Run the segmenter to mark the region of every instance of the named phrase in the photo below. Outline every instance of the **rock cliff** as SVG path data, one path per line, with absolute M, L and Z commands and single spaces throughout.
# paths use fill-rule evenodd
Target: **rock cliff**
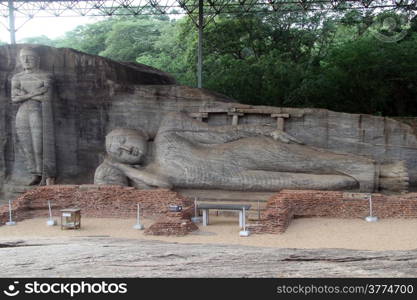
M 71 49 L 36 46 L 41 60 L 41 69 L 52 73 L 55 78 L 56 97 L 53 106 L 56 141 L 57 171 L 57 182 L 64 184 L 92 183 L 95 168 L 100 164 L 104 153 L 104 137 L 113 128 L 142 128 L 151 136 L 155 135 L 162 117 L 169 111 L 184 111 L 213 125 L 231 124 L 235 122 L 242 124 L 278 124 L 288 133 L 307 144 L 334 151 L 368 156 L 382 162 L 401 160 L 406 161 L 410 176 L 410 184 L 417 184 L 417 140 L 413 129 L 408 125 L 392 119 L 367 115 L 339 113 L 321 109 L 305 109 L 266 107 L 256 107 L 240 104 L 225 96 L 207 90 L 178 85 L 171 75 L 142 64 L 116 62 L 105 58 L 86 54 Z M 24 160 L 16 138 L 14 125 L 17 108 L 11 101 L 10 89 L 12 76 L 23 70 L 18 59 L 19 50 L 25 45 L 0 46 L 0 133 L 0 190 L 19 185 L 19 179 L 27 175 Z

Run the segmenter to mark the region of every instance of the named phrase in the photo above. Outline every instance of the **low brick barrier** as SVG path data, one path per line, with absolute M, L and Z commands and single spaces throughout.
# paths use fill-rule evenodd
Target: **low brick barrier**
M 145 234 L 156 235 L 173 235 L 182 236 L 187 234 L 198 229 L 197 225 L 190 221 L 190 214 L 185 215 L 184 213 L 179 213 L 169 212 L 169 213 L 161 217 L 154 223 L 150 227 L 145 230 Z M 189 213 L 192 211 L 190 210 L 187 212 Z
M 115 217 L 122 218 L 135 217 L 137 212 L 137 203 L 140 204 L 142 216 L 157 220 L 145 232 L 146 234 L 163 235 L 184 235 L 198 228 L 189 220 L 193 211 L 193 202 L 176 192 L 167 189 L 139 190 L 131 187 L 84 185 L 55 185 L 42 187 L 29 191 L 13 201 L 13 220 L 18 221 L 29 218 L 38 217 L 48 217 L 48 199 L 52 204 L 54 217 L 60 217 L 59 209 L 74 207 L 81 208 L 83 216 L 92 217 Z M 336 191 L 292 190 L 284 190 L 270 198 L 260 221 L 248 226 L 252 233 L 284 233 L 294 217 L 364 218 L 369 215 L 369 201 L 354 196 L 359 194 Z M 374 214 L 380 218 L 417 218 L 417 193 L 412 193 L 397 195 L 386 195 L 374 193 L 372 197 Z M 9 220 L 8 205 L 3 205 L 0 209 L 0 226 Z M 180 213 L 169 212 L 168 205 L 180 205 L 184 208 Z
M 346 218 L 364 218 L 369 215 L 369 201 L 365 199 L 361 199 L 361 194 L 336 191 L 291 190 L 284 190 L 270 198 L 267 203 L 265 212 L 264 212 L 260 221 L 249 227 L 252 233 L 283 233 L 287 228 L 294 217 L 323 217 Z M 417 193 L 413 193 L 394 195 L 385 195 L 376 193 L 372 194 L 373 214 L 381 218 L 417 218 Z
M 164 216 L 169 217 L 170 223 L 187 223 L 193 210 L 193 203 L 183 196 L 173 191 L 165 189 L 141 190 L 130 187 L 115 186 L 79 185 L 55 185 L 41 187 L 27 192 L 13 201 L 12 207 L 13 211 L 13 220 L 18 221 L 29 218 L 40 217 L 48 218 L 48 205 L 47 201 L 51 200 L 53 215 L 60 218 L 60 209 L 75 207 L 80 208 L 83 216 L 92 217 L 116 217 L 121 218 L 136 217 L 137 211 L 137 203 L 140 203 L 141 213 L 144 217 L 161 220 Z M 191 229 L 195 230 L 195 227 L 189 226 L 175 227 L 171 226 L 169 230 L 165 230 L 167 234 L 180 235 L 186 234 Z M 0 208 L 0 224 L 3 225 L 9 219 L 8 205 L 5 205 Z M 169 205 L 180 205 L 184 208 L 182 212 L 174 214 L 169 214 Z M 147 232 L 152 235 L 152 230 Z

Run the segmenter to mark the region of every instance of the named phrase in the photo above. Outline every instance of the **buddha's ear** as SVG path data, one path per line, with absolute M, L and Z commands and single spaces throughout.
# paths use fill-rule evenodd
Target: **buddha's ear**
M 147 141 L 151 140 L 150 139 L 149 134 L 148 134 L 144 131 L 140 129 L 136 129 L 137 132 L 140 133 L 141 136 Z

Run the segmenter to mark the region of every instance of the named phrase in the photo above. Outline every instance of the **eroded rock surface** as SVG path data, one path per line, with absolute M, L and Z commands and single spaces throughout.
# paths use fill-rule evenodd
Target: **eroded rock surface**
M 53 104 L 56 148 L 57 183 L 71 184 L 92 183 L 95 169 L 102 163 L 105 151 L 104 142 L 106 134 L 116 128 L 141 128 L 153 139 L 166 113 L 183 111 L 211 125 L 242 124 L 268 124 L 276 126 L 307 145 L 344 153 L 355 154 L 371 158 L 381 163 L 405 160 L 411 184 L 417 184 L 417 142 L 415 133 L 410 126 L 392 119 L 367 115 L 339 113 L 320 109 L 304 109 L 251 106 L 240 104 L 222 95 L 203 89 L 192 88 L 178 85 L 170 75 L 144 65 L 115 62 L 101 57 L 89 55 L 70 49 L 58 49 L 37 45 L 40 55 L 42 70 L 54 74 L 57 99 Z M 27 186 L 18 181 L 28 173 L 20 145 L 16 141 L 15 117 L 18 107 L 11 102 L 11 78 L 23 69 L 17 59 L 19 50 L 26 45 L 0 46 L 0 79 L 2 86 L 0 93 L 0 168 L 0 190 L 11 195 L 27 190 Z
M 274 126 L 239 125 L 211 126 L 201 121 L 195 120 L 185 113 L 169 113 L 164 118 L 154 139 L 153 154 L 148 151 L 148 136 L 142 129 L 115 129 L 106 136 L 107 159 L 96 169 L 94 184 L 107 184 L 127 185 L 131 183 L 138 188 L 179 188 L 260 191 L 275 191 L 283 189 L 347 190 L 356 188 L 363 192 L 372 192 L 383 190 L 403 192 L 407 191 L 409 179 L 407 169 L 402 161 L 389 164 L 381 164 L 368 158 L 355 155 L 336 153 L 306 145 Z M 144 162 L 147 155 L 153 158 L 149 163 Z
M 417 250 L 405 251 L 364 251 L 340 249 L 281 249 L 228 245 L 167 243 L 155 241 L 120 239 L 104 237 L 87 237 L 79 238 L 34 239 L 17 241 L 0 239 L 0 256 L 10 258 L 2 262 L 1 277 L 415 277 L 417 266 Z

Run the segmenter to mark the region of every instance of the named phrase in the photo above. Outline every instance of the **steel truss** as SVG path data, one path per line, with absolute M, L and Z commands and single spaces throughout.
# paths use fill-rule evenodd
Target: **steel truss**
M 16 18 L 24 19 L 23 26 L 27 21 L 36 17 L 86 16 L 157 15 L 186 14 L 193 20 L 198 29 L 199 34 L 198 53 L 198 86 L 202 88 L 202 64 L 203 28 L 219 14 L 245 14 L 261 12 L 267 13 L 282 12 L 336 10 L 392 10 L 417 11 L 417 0 L 0 0 L 0 16 L 9 20 L 7 28 L 10 33 L 10 40 L 13 45 L 16 41 L 15 34 L 17 30 L 15 22 Z
M 0 0 L 0 15 L 7 18 L 11 17 L 11 7 L 15 18 L 21 17 L 30 19 L 36 17 L 82 16 L 110 16 L 151 14 L 155 15 L 162 14 L 185 14 L 193 16 L 197 22 L 197 18 L 199 7 L 199 0 Z M 392 8 L 393 9 L 415 10 L 417 7 L 417 0 L 202 0 L 203 9 L 206 16 L 216 15 L 224 13 L 228 14 L 260 12 L 296 11 L 327 10 Z

